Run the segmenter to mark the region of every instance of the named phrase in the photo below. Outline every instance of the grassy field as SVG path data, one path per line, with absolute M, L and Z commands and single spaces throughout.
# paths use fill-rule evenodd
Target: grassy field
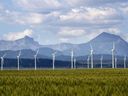
M 88 70 L 84 69 L 86 70 L 59 70 L 51 71 L 53 70 L 34 71 L 1 71 L 0 74 L 0 96 L 128 96 L 128 69 L 103 69 L 105 70 L 98 69 Z

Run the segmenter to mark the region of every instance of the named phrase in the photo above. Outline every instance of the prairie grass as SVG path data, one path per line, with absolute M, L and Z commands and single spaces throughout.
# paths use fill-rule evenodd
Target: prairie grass
M 0 71 L 0 96 L 128 96 L 128 69 L 86 69 L 82 70 L 54 70 L 56 71 L 51 70 L 47 70 L 29 71 Z

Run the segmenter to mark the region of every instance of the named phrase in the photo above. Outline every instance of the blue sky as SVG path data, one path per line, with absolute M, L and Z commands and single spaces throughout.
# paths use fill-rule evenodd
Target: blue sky
M 84 43 L 95 37 L 100 34 L 100 33 L 105 32 L 113 33 L 119 35 L 127 41 L 128 41 L 128 31 L 127 33 L 128 27 L 127 28 L 128 22 L 128 0 L 0 0 L 0 39 L 9 40 L 15 40 L 21 38 L 22 38 L 26 35 L 33 37 L 36 41 L 38 41 L 42 44 L 52 44 L 64 42 L 73 43 Z

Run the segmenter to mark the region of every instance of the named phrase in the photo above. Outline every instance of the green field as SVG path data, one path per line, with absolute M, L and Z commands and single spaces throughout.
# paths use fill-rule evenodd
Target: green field
M 90 70 L 84 69 L 86 70 L 59 70 L 51 71 L 53 70 L 34 71 L 1 71 L 0 74 L 0 96 L 128 96 L 128 69 L 103 69 L 105 70 L 97 69 L 92 69 L 94 70 L 88 69 Z

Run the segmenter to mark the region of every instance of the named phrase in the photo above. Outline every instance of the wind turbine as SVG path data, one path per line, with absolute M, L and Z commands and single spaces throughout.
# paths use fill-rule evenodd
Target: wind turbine
M 76 70 L 76 59 L 74 59 L 74 67 Z
M 1 70 L 3 70 L 4 61 L 4 57 L 7 55 L 5 53 L 1 58 Z
M 93 53 L 94 51 L 91 44 L 90 46 L 91 50 L 90 48 L 91 60 L 91 68 L 93 69 L 94 66 L 92 65 L 94 64 L 93 59 Z
M 53 54 L 52 52 L 53 62 L 53 71 L 55 68 L 55 62 L 56 56 L 56 52 L 54 52 Z
M 112 68 L 114 68 L 115 62 L 115 43 L 113 43 L 112 54 Z
M 34 56 L 35 67 L 35 71 L 37 68 L 37 56 L 39 52 L 39 48 L 36 52 L 36 54 Z
M 72 49 L 71 54 L 71 69 L 73 69 L 73 65 L 74 59 L 74 51 Z
M 101 70 L 103 67 L 103 57 L 102 55 L 100 59 L 101 63 Z
M 115 58 L 115 68 L 117 68 L 117 60 L 118 60 L 116 56 Z
M 19 51 L 19 53 L 17 57 L 17 65 L 19 71 L 20 60 L 21 52 L 22 51 Z
M 124 56 L 124 68 L 126 68 L 126 62 L 127 58 L 128 57 Z
M 89 69 L 90 60 L 90 56 L 88 56 L 87 61 L 87 68 Z

